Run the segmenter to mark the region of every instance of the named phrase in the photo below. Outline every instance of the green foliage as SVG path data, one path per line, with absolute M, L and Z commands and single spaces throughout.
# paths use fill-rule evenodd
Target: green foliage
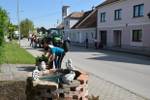
M 20 26 L 20 30 L 21 34 L 25 37 L 28 37 L 29 31 L 33 31 L 34 30 L 34 26 L 32 21 L 28 19 L 24 19 L 26 20 L 21 21 Z
M 14 25 L 11 23 L 9 23 L 8 28 L 8 34 L 11 39 L 13 38 L 13 34 L 16 29 L 17 31 L 17 29 L 16 25 Z
M 4 45 L 0 46 L 0 64 L 2 64 L 4 60 L 4 46 L 2 46 Z
M 39 57 L 36 57 L 36 64 L 37 66 L 40 62 L 45 61 L 47 64 L 48 62 L 48 57 L 47 57 L 44 55 L 40 56 L 42 57 L 37 56 Z
M 7 31 L 8 29 L 9 19 L 6 11 L 0 7 L 0 46 L 2 46 L 4 39 L 4 35 Z
M 3 57 L 3 46 L 4 38 L 4 34 L 7 33 L 8 27 L 7 27 L 9 23 L 9 19 L 6 11 L 0 7 L 0 65 L 2 63 Z

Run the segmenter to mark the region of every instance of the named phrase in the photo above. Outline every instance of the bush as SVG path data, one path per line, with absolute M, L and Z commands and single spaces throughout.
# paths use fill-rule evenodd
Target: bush
M 0 64 L 2 64 L 3 58 L 3 54 L 4 50 L 3 52 L 3 46 L 0 46 Z
M 36 65 L 39 65 L 42 61 L 46 61 L 44 62 L 48 63 L 48 57 L 47 57 L 43 55 L 41 57 L 37 57 L 36 60 Z
M 8 29 L 9 19 L 7 13 L 4 9 L 0 8 L 0 64 L 2 61 L 3 56 L 2 58 L 3 51 L 3 47 L 4 37 L 4 33 L 6 33 Z

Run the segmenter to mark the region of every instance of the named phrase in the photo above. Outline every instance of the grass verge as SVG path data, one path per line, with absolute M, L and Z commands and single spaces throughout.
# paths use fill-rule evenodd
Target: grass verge
M 19 47 L 19 45 L 17 43 L 13 42 L 8 42 L 10 43 L 5 43 L 4 45 L 3 52 L 4 50 L 3 59 L 1 59 L 2 63 L 4 63 L 7 64 L 5 63 L 12 64 L 35 64 L 35 58 L 24 49 Z
M 3 54 L 4 50 L 3 52 L 4 48 L 3 46 L 0 46 L 0 64 L 2 64 L 3 63 L 4 53 Z

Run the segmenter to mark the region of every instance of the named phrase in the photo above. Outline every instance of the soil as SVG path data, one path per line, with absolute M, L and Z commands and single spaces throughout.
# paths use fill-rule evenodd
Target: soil
M 24 81 L 0 81 L 0 100 L 26 100 L 26 96 L 25 92 L 26 86 L 26 82 Z

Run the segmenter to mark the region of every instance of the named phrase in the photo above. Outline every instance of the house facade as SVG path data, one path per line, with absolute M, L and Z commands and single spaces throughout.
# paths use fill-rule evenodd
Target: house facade
M 71 33 L 70 36 L 71 40 L 73 43 L 77 43 L 78 45 L 82 45 L 82 47 L 85 43 L 86 39 L 88 39 L 89 46 L 93 45 L 94 44 L 94 40 L 96 32 L 96 28 L 83 28 L 81 29 L 71 29 Z
M 104 45 L 104 47 L 110 47 L 129 48 L 137 48 L 141 49 L 150 50 L 150 7 L 150 0 L 107 0 L 98 6 L 97 7 L 98 11 L 97 20 L 97 36 L 98 41 Z
M 97 10 L 95 9 L 93 10 L 92 10 L 84 12 L 84 15 L 83 16 L 71 29 L 72 32 L 71 35 L 72 42 L 78 43 L 78 45 L 85 45 L 86 38 L 87 40 L 88 38 L 88 43 L 90 47 L 93 47 L 94 41 L 96 37 L 96 27 L 97 21 L 96 23 L 97 14 Z
M 81 12 L 74 12 L 64 18 L 64 37 L 67 38 L 65 37 L 70 37 L 70 35 L 72 32 L 71 31 L 71 27 L 73 27 L 80 19 L 83 15 L 85 13 Z

